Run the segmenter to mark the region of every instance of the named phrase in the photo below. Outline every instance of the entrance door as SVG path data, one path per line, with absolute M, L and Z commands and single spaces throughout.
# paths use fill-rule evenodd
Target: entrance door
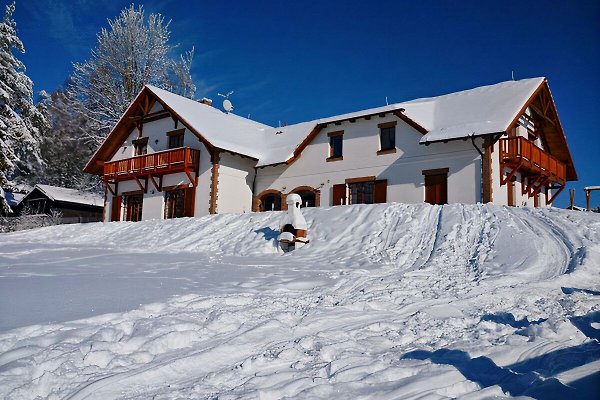
M 423 171 L 425 175 L 425 202 L 432 204 L 447 204 L 447 172 L 445 173 L 425 174 L 426 171 Z

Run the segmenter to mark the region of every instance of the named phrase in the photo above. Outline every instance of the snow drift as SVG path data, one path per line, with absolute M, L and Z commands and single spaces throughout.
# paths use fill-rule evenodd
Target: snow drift
M 311 234 L 311 244 L 291 253 L 278 255 L 275 240 L 282 213 L 270 212 L 146 222 L 68 225 L 0 235 L 0 360 L 0 398 L 25 398 L 267 398 L 481 398 L 519 396 L 542 398 L 596 398 L 600 376 L 600 216 L 587 213 L 480 205 L 424 205 L 385 204 L 304 209 Z

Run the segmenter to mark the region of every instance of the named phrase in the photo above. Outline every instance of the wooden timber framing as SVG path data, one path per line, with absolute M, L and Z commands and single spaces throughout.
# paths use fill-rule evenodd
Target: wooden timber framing
M 210 196 L 209 203 L 209 214 L 216 214 L 218 205 L 218 188 L 219 174 L 220 152 L 218 149 L 214 149 L 211 155 L 211 161 L 212 165 L 211 170 Z

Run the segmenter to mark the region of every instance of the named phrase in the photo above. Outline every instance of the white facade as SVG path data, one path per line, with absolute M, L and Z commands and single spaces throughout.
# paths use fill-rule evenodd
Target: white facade
M 369 201 L 420 203 L 433 195 L 443 203 L 473 203 L 489 201 L 502 205 L 525 206 L 547 206 L 548 183 L 535 198 L 526 192 L 536 175 L 535 165 L 520 170 L 504 185 L 501 181 L 512 169 L 500 165 L 501 141 L 518 135 L 548 154 L 552 154 L 536 125 L 542 116 L 528 105 L 541 90 L 550 91 L 544 78 L 535 78 L 521 81 L 512 81 L 432 98 L 411 101 L 278 128 L 273 128 L 149 86 L 141 92 L 85 169 L 97 173 L 95 165 L 129 159 L 135 156 L 135 145 L 145 140 L 148 155 L 168 151 L 175 153 L 185 147 L 199 152 L 199 160 L 192 170 L 175 169 L 121 175 L 107 180 L 105 221 L 124 219 L 127 206 L 113 207 L 113 202 L 127 196 L 144 199 L 136 219 L 159 219 L 181 215 L 170 214 L 175 204 L 182 210 L 181 198 L 185 198 L 185 215 L 202 216 L 212 213 L 241 213 L 259 210 L 265 203 L 274 208 L 273 195 L 285 208 L 285 195 L 296 193 L 312 198 L 316 206 L 329 206 L 362 201 L 352 199 L 351 192 L 370 187 Z M 393 127 L 395 148 L 382 149 L 381 131 Z M 332 136 L 341 137 L 341 157 L 332 157 Z M 183 140 L 177 149 L 169 149 L 169 136 L 183 132 Z M 154 105 L 143 114 L 139 113 L 141 99 Z M 565 165 L 572 169 L 567 175 L 576 177 L 567 148 Z M 125 122 L 136 118 L 143 123 L 133 128 Z M 487 142 L 493 143 L 486 156 L 484 147 Z M 173 201 L 174 192 L 186 194 Z M 553 181 L 564 184 L 567 176 Z
M 344 183 L 348 179 L 372 176 L 387 180 L 387 201 L 392 202 L 418 203 L 424 201 L 424 170 L 448 168 L 448 201 L 452 203 L 460 202 L 473 203 L 481 201 L 481 157 L 470 142 L 456 141 L 443 144 L 438 142 L 427 146 L 418 144 L 422 134 L 392 114 L 388 114 L 385 118 L 358 119 L 354 122 L 345 121 L 339 125 L 331 124 L 321 131 L 303 151 L 300 157 L 289 165 L 267 166 L 258 169 L 255 194 L 259 194 L 266 190 L 274 189 L 284 193 L 289 193 L 299 186 L 309 186 L 320 191 L 320 206 L 332 205 L 332 185 Z M 377 155 L 380 148 L 379 130 L 378 125 L 386 122 L 396 122 L 396 153 Z M 327 162 L 329 154 L 329 133 L 343 130 L 343 160 Z M 479 146 L 483 141 L 477 140 Z

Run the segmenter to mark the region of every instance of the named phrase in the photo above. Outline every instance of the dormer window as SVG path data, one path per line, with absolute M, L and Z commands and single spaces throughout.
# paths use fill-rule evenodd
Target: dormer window
M 141 137 L 143 138 L 139 138 L 132 141 L 134 148 L 134 155 L 136 156 L 148 154 L 147 153 L 148 137 Z
M 175 130 L 168 132 L 167 131 L 169 149 L 179 148 L 184 146 L 184 137 L 185 129 L 177 129 L 179 130 Z

